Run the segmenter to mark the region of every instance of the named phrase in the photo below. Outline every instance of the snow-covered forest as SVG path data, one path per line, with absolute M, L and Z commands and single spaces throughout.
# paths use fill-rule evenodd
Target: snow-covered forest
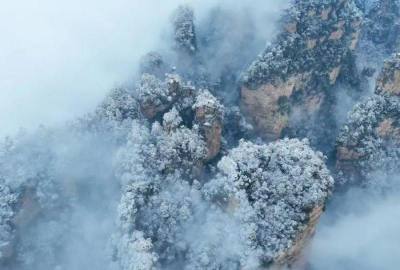
M 9 116 L 0 126 L 5 130 L 0 135 L 0 270 L 79 270 L 83 269 L 138 270 L 262 270 L 322 270 L 373 269 L 396 270 L 400 264 L 400 168 L 400 2 L 396 0 L 345 0 L 229 1 L 172 1 L 168 4 L 141 4 L 139 0 L 129 4 L 119 0 L 102 11 L 83 5 L 75 16 L 80 19 L 88 11 L 92 25 L 77 19 L 78 41 L 93 46 L 93 56 L 106 60 L 98 67 L 100 71 L 73 68 L 60 69 L 67 78 L 77 76 L 62 87 L 63 74 L 45 72 L 25 99 L 36 104 L 30 113 L 37 111 L 38 99 L 30 97 L 51 86 L 39 102 L 44 111 L 43 117 L 26 118 L 27 128 L 11 131 Z M 15 102 L 25 76 L 11 78 L 11 72 L 4 72 L 4 83 L 0 83 L 0 107 L 19 121 L 29 108 Z M 105 81 L 101 74 L 123 60 L 121 56 L 128 58 L 119 67 L 125 66 L 119 81 L 100 95 Z M 58 88 L 66 87 L 66 96 L 78 91 L 66 117 L 59 116 L 64 108 L 55 106 Z M 136 11 L 138 25 L 129 25 L 137 35 L 135 40 L 123 36 L 133 34 L 124 28 L 130 9 Z M 93 98 L 95 105 L 82 111 L 78 105 L 91 97 L 86 87 L 100 88 Z M 89 62 L 90 49 L 76 51 L 84 63 Z M 96 37 L 103 31 L 111 34 L 108 40 L 97 42 Z M 80 85 L 78 72 L 93 78 Z M 49 5 L 52 20 L 58 8 Z M 7 59 L 14 57 L 4 44 Z M 9 10 L 17 11 L 20 6 L 9 5 Z M 72 39 L 72 35 L 65 34 L 65 40 Z M 106 46 L 115 46 L 115 50 L 109 51 Z M 127 48 L 135 53 L 123 54 Z M 68 88 L 75 83 L 77 91 Z M 14 48 L 22 45 L 15 41 Z M 63 22 L 62 16 L 55 21 Z

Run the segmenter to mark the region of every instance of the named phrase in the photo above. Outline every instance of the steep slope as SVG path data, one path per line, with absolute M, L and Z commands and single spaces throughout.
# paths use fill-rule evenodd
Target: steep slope
M 341 72 L 351 59 L 352 52 L 356 47 L 360 32 L 361 14 L 352 0 L 334 0 L 330 1 L 296 1 L 294 5 L 289 11 L 284 20 L 284 30 L 273 45 L 265 50 L 246 72 L 241 90 L 241 107 L 251 122 L 262 137 L 269 140 L 274 140 L 285 134 L 285 129 L 308 129 L 316 114 L 317 115 L 330 104 L 329 93 Z
M 398 164 L 400 156 L 399 148 L 400 144 L 400 126 L 398 122 L 400 115 L 400 101 L 398 95 L 400 84 L 398 79 L 400 70 L 400 56 L 397 53 L 384 63 L 384 67 L 378 77 L 374 96 L 355 106 L 349 117 L 348 123 L 343 128 L 338 138 L 337 147 L 337 168 L 341 177 L 342 182 L 355 182 L 360 181 L 367 182 L 372 181 L 374 171 L 378 172 L 382 175 L 386 175 L 398 171 Z

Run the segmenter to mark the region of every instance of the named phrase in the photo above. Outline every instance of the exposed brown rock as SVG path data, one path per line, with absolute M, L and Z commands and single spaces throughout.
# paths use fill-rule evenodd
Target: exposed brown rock
M 263 85 L 256 90 L 252 90 L 246 87 L 242 87 L 241 94 L 242 99 L 241 102 L 241 108 L 246 115 L 251 115 L 252 122 L 255 126 L 256 130 L 262 131 L 262 136 L 271 140 L 274 140 L 279 138 L 283 128 L 287 126 L 289 119 L 289 115 L 287 111 L 281 110 L 279 101 L 286 100 L 292 95 L 295 88 L 303 84 L 303 77 L 308 75 L 299 75 L 291 78 L 284 82 L 281 82 L 276 85 L 270 83 Z
M 376 93 L 379 94 L 398 96 L 400 96 L 400 54 L 394 54 L 392 58 L 386 61 L 382 70 L 377 79 L 376 86 Z
M 310 212 L 309 216 L 309 220 L 307 224 L 302 231 L 298 236 L 289 250 L 277 258 L 274 264 L 271 268 L 272 270 L 295 269 L 297 270 L 306 269 L 306 263 L 305 252 L 307 248 L 310 244 L 310 242 L 315 233 L 317 225 L 321 216 L 323 212 L 324 206 L 317 206 Z
M 293 9 L 289 13 L 285 27 L 285 31 L 279 37 L 275 47 L 269 48 L 252 64 L 245 76 L 243 85 L 241 89 L 241 108 L 248 119 L 262 137 L 271 140 L 281 137 L 285 128 L 292 126 L 291 121 L 296 118 L 299 123 L 311 119 L 314 114 L 318 113 L 330 87 L 335 85 L 347 57 L 355 48 L 358 41 L 361 23 L 361 17 L 352 0 L 334 1 L 328 5 L 305 2 L 296 3 Z M 299 19 L 295 14 L 304 13 L 309 14 Z
M 207 161 L 212 159 L 217 156 L 219 152 L 221 147 L 222 129 L 222 120 L 223 114 L 222 107 L 218 100 L 207 91 L 203 91 L 197 98 L 196 102 L 194 106 L 195 114 L 195 123 L 199 125 L 200 131 L 203 135 L 205 139 L 208 151 L 206 159 Z
M 142 112 L 147 119 L 152 119 L 158 115 L 159 113 L 164 112 L 174 103 L 179 96 L 179 91 L 181 86 L 179 80 L 175 78 L 171 78 L 168 82 L 166 89 L 166 99 L 161 102 L 157 99 L 155 99 L 155 95 L 149 95 L 143 99 L 140 104 Z M 160 96 L 156 98 L 161 98 Z
M 375 171 L 389 172 L 397 169 L 400 156 L 397 150 L 400 145 L 400 125 L 399 121 L 400 113 L 400 102 L 399 98 L 400 90 L 400 55 L 396 54 L 386 62 L 377 79 L 375 93 L 378 94 L 363 102 L 356 105 L 350 115 L 349 121 L 342 130 L 337 140 L 336 157 L 336 166 L 340 181 L 344 183 L 357 181 L 368 182 L 369 174 Z

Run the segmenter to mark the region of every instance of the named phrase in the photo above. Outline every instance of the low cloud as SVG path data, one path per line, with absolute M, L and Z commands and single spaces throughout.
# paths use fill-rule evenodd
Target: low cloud
M 382 193 L 375 190 L 370 190 L 354 188 L 341 196 L 337 196 L 328 209 L 320 225 L 312 245 L 312 250 L 310 259 L 313 270 L 351 270 L 355 269 L 372 270 L 380 269 L 385 270 L 391 270 L 398 269 L 400 262 L 400 235 L 399 231 L 400 225 L 400 193 L 398 189 L 400 177 L 395 175 L 391 180 L 391 190 Z

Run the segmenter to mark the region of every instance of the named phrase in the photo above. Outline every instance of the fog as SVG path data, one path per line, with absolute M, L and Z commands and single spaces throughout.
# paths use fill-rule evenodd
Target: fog
M 40 124 L 56 127 L 58 138 L 49 143 L 38 144 L 52 148 L 56 159 L 56 176 L 60 179 L 75 179 L 76 184 L 84 195 L 78 195 L 78 200 L 71 203 L 72 207 L 68 232 L 61 262 L 69 269 L 111 269 L 105 262 L 109 237 L 114 229 L 115 212 L 119 197 L 119 185 L 114 178 L 112 164 L 117 146 L 106 147 L 109 137 L 74 137 L 62 127 L 65 122 L 92 112 L 112 87 L 134 83 L 140 58 L 150 50 L 168 49 L 171 45 L 166 37 L 169 30 L 171 12 L 181 3 L 191 3 L 196 13 L 196 22 L 202 22 L 213 7 L 220 5 L 234 14 L 249 13 L 255 25 L 257 40 L 273 40 L 275 28 L 273 24 L 288 1 L 234 0 L 195 0 L 191 1 L 177 0 L 117 0 L 113 1 L 95 0 L 80 1 L 16 0 L 3 3 L 0 14 L 0 137 L 10 134 L 16 134 L 20 128 L 35 130 Z M 352 189 L 332 200 L 318 228 L 308 260 L 313 270 L 348 269 L 397 269 L 400 264 L 400 191 L 392 188 L 388 191 L 378 193 L 373 190 Z M 45 221 L 24 236 L 28 238 L 35 236 L 42 237 L 38 232 L 55 237 L 48 242 L 57 242 L 58 233 L 51 232 L 52 226 Z M 355 101 L 346 95 L 338 97 L 343 107 L 337 108 L 337 121 L 343 123 L 347 112 Z M 224 44 L 221 50 L 231 53 L 230 44 Z M 256 42 L 257 48 L 262 49 L 264 43 Z M 224 53 L 219 52 L 218 57 L 225 57 Z M 217 71 L 219 66 L 211 65 Z M 396 182 L 398 175 L 391 179 Z M 242 29 L 232 29 L 240 33 Z
M 259 35 L 266 36 L 272 27 L 263 27 L 269 16 L 278 16 L 276 11 L 282 9 L 281 0 L 278 6 L 270 0 L 266 6 L 264 1 L 254 0 L 239 1 L 231 0 L 212 1 L 156 0 L 145 1 L 137 0 L 96 1 L 92 0 L 84 1 L 75 0 L 61 1 L 40 0 L 34 1 L 22 0 L 4 2 L 0 11 L 0 120 L 1 126 L 0 135 L 13 134 L 20 128 L 33 128 L 41 124 L 51 125 L 59 124 L 91 111 L 99 102 L 110 88 L 132 80 L 139 60 L 145 53 L 156 48 L 169 46 L 163 43 L 162 37 L 168 29 L 171 13 L 180 3 L 190 3 L 195 9 L 199 20 L 212 6 L 220 5 L 232 10 L 241 11 L 247 8 L 251 11 L 255 21 L 259 22 Z
M 377 186 L 368 189 L 352 188 L 344 194 L 338 194 L 330 204 L 319 225 L 312 247 L 310 262 L 314 269 L 324 269 L 328 270 L 339 269 L 344 270 L 357 269 L 374 270 L 372 269 L 392 270 L 397 269 L 400 264 L 400 248 L 399 244 L 400 240 L 400 232 L 399 234 L 400 221 L 399 176 L 392 176 L 390 180 L 386 183 L 378 179 L 381 183 Z M 390 184 L 385 188 L 379 188 L 387 184 Z
M 117 206 L 120 198 L 120 184 L 114 173 L 115 154 L 121 146 L 116 144 L 112 134 L 104 133 L 98 134 L 74 129 L 64 124 L 93 111 L 112 88 L 122 84 L 134 84 L 140 59 L 146 52 L 154 50 L 167 50 L 172 47 L 169 37 L 171 15 L 180 3 L 189 3 L 194 7 L 197 25 L 203 23 L 212 8 L 219 6 L 233 16 L 246 16 L 250 19 L 256 42 L 249 44 L 253 54 L 250 59 L 237 59 L 244 65 L 262 50 L 267 40 L 272 40 L 276 21 L 287 1 L 274 1 L 248 0 L 239 2 L 235 0 L 151 1 L 134 0 L 98 1 L 20 1 L 6 3 L 0 11 L 0 118 L 0 137 L 12 134 L 12 139 L 1 145 L 0 158 L 0 184 L 8 185 L 24 199 L 28 198 L 28 211 L 32 211 L 32 218 L 23 211 L 21 222 L 17 221 L 18 244 L 11 257 L 14 262 L 5 264 L 6 269 L 63 269 L 119 269 L 111 260 L 111 237 L 115 230 Z M 250 30 L 237 24 L 228 37 L 218 50 L 218 59 L 224 60 L 237 53 L 229 43 L 243 37 L 242 33 Z M 214 59 L 213 69 L 219 73 L 218 62 Z M 0 238 L 0 247 L 9 240 Z M 36 191 L 34 195 L 30 194 L 30 189 Z M 37 129 L 40 124 L 46 127 Z
M 131 78 L 135 69 L 135 64 L 144 53 L 155 44 L 163 25 L 165 25 L 173 6 L 164 1 L 129 1 L 123 0 L 111 1 L 54 1 L 46 0 L 32 1 L 18 0 L 4 3 L 0 13 L 0 30 L 1 34 L 0 51 L 0 112 L 1 134 L 12 133 L 21 127 L 28 128 L 35 127 L 39 124 L 56 124 L 73 118 L 93 109 L 111 87 Z

